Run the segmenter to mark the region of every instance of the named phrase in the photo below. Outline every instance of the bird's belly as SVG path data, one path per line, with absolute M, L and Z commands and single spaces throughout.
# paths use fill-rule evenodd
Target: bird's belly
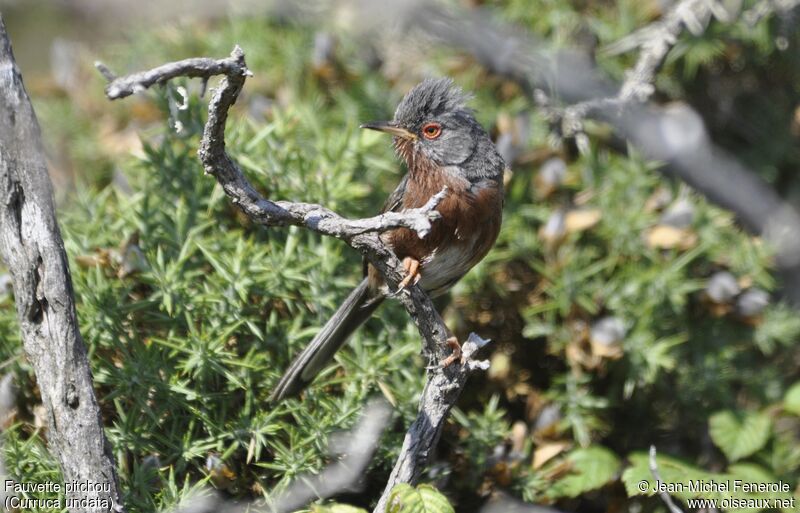
M 459 244 L 452 244 L 438 247 L 421 261 L 421 277 L 419 285 L 433 296 L 444 293 L 469 271 L 475 260 L 475 240 L 465 241 Z

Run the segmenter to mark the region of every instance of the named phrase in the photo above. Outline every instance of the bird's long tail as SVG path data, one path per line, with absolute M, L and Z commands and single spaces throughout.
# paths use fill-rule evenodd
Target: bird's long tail
M 326 365 L 351 334 L 363 323 L 367 320 L 382 301 L 382 297 L 374 297 L 370 292 L 367 278 L 365 278 L 348 296 L 336 312 L 304 350 L 298 355 L 284 374 L 270 397 L 270 402 L 277 402 L 289 397 L 296 395 L 306 387 Z

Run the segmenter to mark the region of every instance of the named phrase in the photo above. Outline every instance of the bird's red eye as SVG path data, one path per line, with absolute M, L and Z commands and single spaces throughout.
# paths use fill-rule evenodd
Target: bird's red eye
M 428 123 L 423 126 L 422 131 L 423 136 L 428 139 L 436 139 L 441 133 L 442 129 L 440 124 L 436 123 Z

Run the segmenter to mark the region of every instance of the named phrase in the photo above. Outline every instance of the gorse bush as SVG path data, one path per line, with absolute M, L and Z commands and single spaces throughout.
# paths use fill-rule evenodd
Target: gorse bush
M 501 490 L 533 503 L 553 503 L 568 510 L 603 511 L 615 504 L 651 512 L 663 507 L 658 498 L 637 490 L 637 482 L 650 479 L 646 449 L 657 444 L 662 477 L 669 483 L 708 478 L 798 484 L 800 415 L 797 366 L 800 325 L 796 312 L 778 301 L 770 248 L 738 227 L 732 216 L 662 174 L 631 147 L 623 154 L 611 148 L 599 129 L 586 155 L 555 145 L 546 120 L 515 86 L 490 76 L 451 52 L 436 50 L 408 75 L 448 75 L 474 93 L 478 119 L 496 136 L 523 119 L 519 155 L 508 178 L 503 228 L 495 249 L 441 303 L 448 324 L 460 337 L 474 331 L 495 341 L 484 351 L 493 364 L 486 375 L 472 378 L 444 434 L 433 470 L 426 478 L 449 498 L 426 486 L 396 490 L 409 511 L 425 502 L 435 511 L 476 511 L 485 498 Z M 159 107 L 158 122 L 142 130 L 143 154 L 119 160 L 112 185 L 104 159 L 94 182 L 80 185 L 58 213 L 74 281 L 81 331 L 88 346 L 97 393 L 120 472 L 128 511 L 149 512 L 168 507 L 205 485 L 236 499 L 265 499 L 302 474 L 328 464 L 327 440 L 334 432 L 352 427 L 369 396 L 384 395 L 397 412 L 365 477 L 364 490 L 338 499 L 367 509 L 379 495 L 425 380 L 419 337 L 403 310 L 390 301 L 355 336 L 301 398 L 270 406 L 265 399 L 293 356 L 308 342 L 360 277 L 361 258 L 342 243 L 295 228 L 265 228 L 249 223 L 199 165 L 196 154 L 206 101 L 193 95 L 185 111 L 173 108 L 181 96 L 169 85 L 139 101 L 138 111 Z M 235 42 L 241 44 L 254 73 L 228 123 L 227 146 L 255 187 L 268 198 L 321 203 L 349 217 L 373 215 L 403 174 L 387 137 L 357 129 L 361 122 L 389 118 L 405 89 L 366 64 L 355 41 L 342 35 L 330 71 L 322 74 L 310 58 L 314 32 L 305 26 L 235 19 L 206 30 L 186 29 L 143 34 L 118 49 L 114 70 L 136 69 L 183 57 L 227 54 Z M 9 361 L 19 388 L 18 409 L 3 437 L 7 471 L 24 483 L 57 479 L 58 469 L 44 447 L 46 432 L 32 372 L 21 354 L 11 294 L 0 311 L 0 360 Z M 706 47 L 736 47 L 758 55 L 753 69 L 784 58 L 768 41 L 781 29 L 766 19 L 755 36 L 736 27 L 716 28 L 703 38 L 685 37 L 669 57 L 664 88 L 673 98 L 694 97 L 692 81 L 725 63 L 727 53 Z M 624 2 L 609 9 L 561 2 L 543 2 L 535 21 L 525 17 L 520 1 L 504 4 L 501 14 L 567 45 L 584 25 L 607 45 L 654 17 L 646 7 Z M 58 132 L 68 98 L 45 98 L 37 102 L 42 124 Z M 794 162 L 765 149 L 764 155 L 749 155 L 761 171 Z M 117 123 L 145 124 L 124 105 L 102 105 Z M 630 64 L 631 55 L 604 56 L 602 64 L 612 75 Z M 316 511 L 355 511 L 330 504 Z M 69 115 L 86 123 L 86 115 L 73 108 Z M 99 77 L 92 93 L 102 102 Z

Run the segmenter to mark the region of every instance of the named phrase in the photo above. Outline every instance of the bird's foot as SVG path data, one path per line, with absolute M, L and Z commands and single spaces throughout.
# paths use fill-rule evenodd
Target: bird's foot
M 419 270 L 420 262 L 412 257 L 405 257 L 402 262 L 406 275 L 402 281 L 399 284 L 397 291 L 398 293 L 405 289 L 405 287 L 412 283 L 416 285 L 421 278 L 421 274 Z
M 446 344 L 452 349 L 451 355 L 444 359 L 441 364 L 442 367 L 445 368 L 449 366 L 458 360 L 463 364 L 464 362 L 464 357 L 461 346 L 458 340 L 455 336 L 451 336 L 446 340 Z

